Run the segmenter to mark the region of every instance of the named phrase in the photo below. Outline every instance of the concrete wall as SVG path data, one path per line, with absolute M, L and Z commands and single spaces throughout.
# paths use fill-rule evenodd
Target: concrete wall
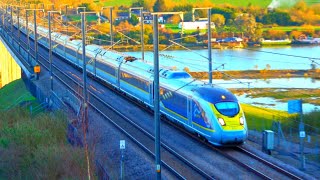
M 21 77 L 21 70 L 20 66 L 16 63 L 15 59 L 11 56 L 11 54 L 7 49 L 5 45 L 2 40 L 1 38 L 0 41 L 0 83 L 0 88 L 5 85 L 17 79 L 20 79 Z

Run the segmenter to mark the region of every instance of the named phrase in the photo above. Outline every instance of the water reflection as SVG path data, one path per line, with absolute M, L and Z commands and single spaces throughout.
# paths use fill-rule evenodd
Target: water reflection
M 268 97 L 263 97 L 255 98 L 247 97 L 247 95 L 245 94 L 237 96 L 237 97 L 240 102 L 246 104 L 250 104 L 256 106 L 274 109 L 285 111 L 289 110 L 288 109 L 288 105 L 287 102 L 281 102 L 276 100 L 276 99 Z M 316 110 L 320 110 L 320 106 L 307 103 L 303 103 L 303 112 L 306 113 L 311 112 Z
M 314 89 L 319 89 L 320 87 L 320 80 L 318 79 L 306 78 L 276 78 L 274 79 L 265 79 L 267 80 L 259 79 L 247 79 L 227 80 L 223 80 L 221 79 L 217 80 L 213 80 L 213 84 L 227 88 L 293 88 Z
M 270 79 L 264 80 L 258 79 L 254 80 L 250 79 L 240 79 L 240 81 L 227 80 L 213 80 L 213 84 L 226 88 L 265 88 L 288 89 L 298 88 L 307 89 L 320 89 L 320 80 L 317 80 L 309 78 L 284 78 L 282 79 Z M 287 111 L 287 102 L 282 102 L 270 97 L 261 97 L 255 98 L 249 97 L 245 94 L 243 95 L 237 96 L 241 103 L 250 104 L 257 106 L 280 110 Z M 316 110 L 320 110 L 320 106 L 306 103 L 303 103 L 303 112 L 306 113 Z
M 222 50 L 212 49 L 213 67 L 217 67 L 221 64 L 225 64 L 225 70 L 259 70 L 267 68 L 268 66 L 272 69 L 311 69 L 312 60 L 320 64 L 319 54 L 320 46 L 312 46 L 292 47 L 288 46 L 289 47 L 275 47 L 252 49 L 254 50 L 246 49 L 232 49 Z M 208 67 L 207 50 L 203 49 L 204 50 L 196 50 L 192 52 L 185 50 L 176 50 L 159 52 L 164 55 L 160 57 L 160 65 L 165 66 L 174 66 L 180 69 L 187 67 L 192 71 L 207 71 Z M 145 52 L 145 60 L 151 63 L 153 62 L 153 52 Z M 126 52 L 129 54 L 137 57 L 141 57 L 141 52 Z M 317 58 L 319 59 L 310 59 L 304 57 Z
M 267 47 L 255 49 L 242 49 L 212 50 L 213 68 L 218 67 L 222 64 L 225 64 L 225 69 L 218 68 L 220 70 L 252 70 L 273 69 L 311 69 L 312 65 L 319 69 L 320 60 L 319 58 L 320 46 L 307 46 L 295 47 L 288 46 L 284 47 Z M 320 89 L 320 80 L 316 80 L 311 78 L 283 78 L 279 79 L 269 79 L 265 80 L 257 79 L 218 80 L 213 80 L 213 84 L 227 88 L 283 88 L 288 89 L 292 88 L 315 89 Z M 208 71 L 207 49 L 193 51 L 181 50 L 166 51 L 160 52 L 160 65 L 166 67 L 174 67 L 177 69 L 182 70 L 186 67 L 188 67 L 190 71 Z M 249 98 L 244 95 L 240 95 L 239 100 L 244 103 L 287 111 L 287 103 L 278 101 L 272 98 L 265 97 L 257 98 Z M 320 109 L 320 106 L 316 106 L 311 104 L 303 104 L 303 112 L 309 112 L 315 109 Z M 153 52 L 145 52 L 145 61 L 153 65 Z M 141 57 L 141 52 L 126 52 L 129 54 L 137 57 Z

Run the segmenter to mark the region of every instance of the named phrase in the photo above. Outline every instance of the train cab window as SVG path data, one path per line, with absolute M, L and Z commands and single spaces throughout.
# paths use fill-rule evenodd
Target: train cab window
M 183 116 L 183 117 L 187 117 L 187 97 L 176 92 L 168 90 L 168 89 L 163 88 L 163 89 L 162 93 L 160 88 L 160 93 L 167 94 L 171 94 L 165 98 L 162 99 L 162 101 L 164 105 L 167 109 L 169 109 L 174 112 Z
M 221 102 L 214 104 L 217 110 L 222 114 L 226 116 L 232 117 L 238 114 L 239 110 L 239 106 L 237 102 Z

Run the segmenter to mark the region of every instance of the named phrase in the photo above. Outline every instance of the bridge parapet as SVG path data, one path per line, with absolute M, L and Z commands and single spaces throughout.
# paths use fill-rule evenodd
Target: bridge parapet
M 10 48 L 9 50 L 5 43 L 3 43 L 3 39 L 1 37 L 0 39 L 0 81 L 1 81 L 0 88 L 5 85 L 17 79 L 20 79 L 21 77 L 21 69 L 19 65 L 16 61 L 17 61 L 15 56 L 10 53 Z
M 14 80 L 21 78 L 21 73 L 23 73 L 29 78 L 34 78 L 33 67 L 35 64 L 34 58 L 28 54 L 27 50 L 23 49 L 19 43 L 14 40 L 13 39 L 5 30 L 6 29 L 0 28 L 0 71 L 1 81 L 2 86 L 9 83 Z

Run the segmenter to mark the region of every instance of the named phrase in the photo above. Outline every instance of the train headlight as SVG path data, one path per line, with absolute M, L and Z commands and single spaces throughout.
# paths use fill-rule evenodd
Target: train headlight
M 226 124 L 223 118 L 218 118 L 218 120 L 221 126 L 225 126 Z
M 245 119 L 242 115 L 239 120 L 240 121 L 240 125 L 244 125 L 244 123 Z

